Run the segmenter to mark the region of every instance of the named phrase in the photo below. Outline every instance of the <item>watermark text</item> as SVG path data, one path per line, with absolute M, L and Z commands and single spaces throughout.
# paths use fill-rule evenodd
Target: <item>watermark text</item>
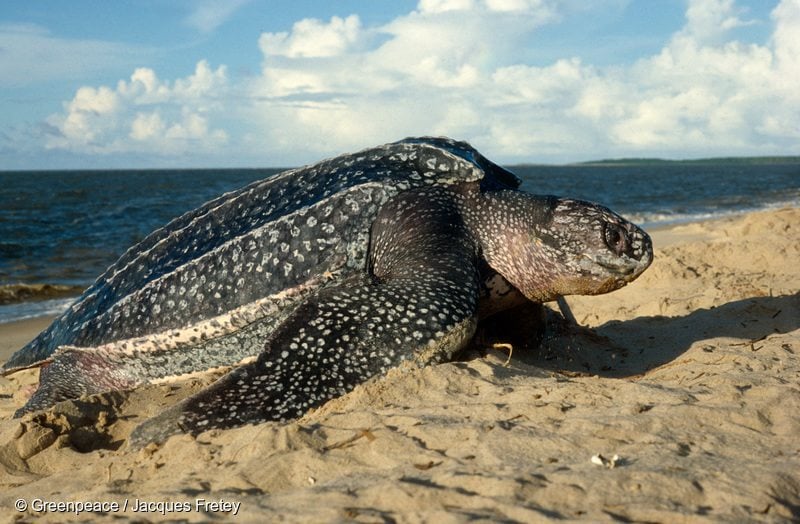
M 15 501 L 14 505 L 17 512 L 48 513 L 67 513 L 78 515 L 89 513 L 110 514 L 121 513 L 158 514 L 165 516 L 180 513 L 222 513 L 237 516 L 241 507 L 241 502 L 222 499 L 197 498 L 193 500 L 179 501 L 164 500 L 160 501 L 135 498 L 116 501 L 92 501 L 88 500 L 66 501 L 58 501 L 39 498 L 26 499 L 20 498 Z

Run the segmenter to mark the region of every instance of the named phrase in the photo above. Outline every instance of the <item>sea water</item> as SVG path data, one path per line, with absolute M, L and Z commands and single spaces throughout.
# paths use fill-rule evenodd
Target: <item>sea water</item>
M 0 172 L 0 289 L 16 284 L 56 284 L 85 288 L 125 251 L 152 231 L 178 216 L 223 193 L 279 172 L 275 169 L 232 169 L 228 170 L 187 170 Z M 518 166 L 509 168 L 523 180 L 522 189 L 534 193 L 567 196 L 601 203 L 644 227 L 713 218 L 747 211 L 800 205 L 800 163 L 747 164 L 739 162 L 697 163 L 571 165 L 565 166 Z M 38 300 L 35 295 L 25 302 L 0 305 L 0 323 L 60 312 L 72 299 Z

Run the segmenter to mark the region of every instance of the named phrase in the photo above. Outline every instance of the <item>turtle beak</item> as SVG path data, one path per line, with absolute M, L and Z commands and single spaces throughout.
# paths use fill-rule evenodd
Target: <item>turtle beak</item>
M 653 259 L 653 250 L 652 241 L 649 235 L 643 230 L 633 224 L 628 224 L 628 233 L 630 240 L 630 247 L 627 253 L 630 257 L 639 261 L 643 266 L 642 271 L 650 265 Z
M 651 238 L 645 231 L 633 224 L 628 224 L 629 249 L 625 253 L 628 258 L 637 262 L 630 274 L 629 282 L 635 279 L 649 267 L 653 260 L 653 247 Z

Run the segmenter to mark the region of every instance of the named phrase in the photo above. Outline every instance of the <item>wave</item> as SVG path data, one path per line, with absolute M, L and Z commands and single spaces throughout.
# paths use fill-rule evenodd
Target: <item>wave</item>
M 800 207 L 800 200 L 788 200 L 764 203 L 759 205 L 720 209 L 707 209 L 688 212 L 666 211 L 642 212 L 636 212 L 622 213 L 625 218 L 645 228 L 652 227 L 663 227 L 712 220 L 741 215 L 753 212 L 775 210 L 779 209 Z
M 67 309 L 74 301 L 74 298 L 67 298 L 44 300 L 33 302 L 25 302 L 0 306 L 0 324 L 33 318 L 59 315 Z
M 0 306 L 25 302 L 48 300 L 77 296 L 83 291 L 83 287 L 77 286 L 54 284 L 12 284 L 8 285 L 0 285 Z
M 51 284 L 12 284 L 10 285 L 0 285 L 0 324 L 32 318 L 58 315 L 66 309 L 85 288 L 78 286 Z

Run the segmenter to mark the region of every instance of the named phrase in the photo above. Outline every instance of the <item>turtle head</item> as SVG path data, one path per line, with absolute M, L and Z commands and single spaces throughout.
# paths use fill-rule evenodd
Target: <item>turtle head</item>
M 621 288 L 638 277 L 652 263 L 653 253 L 650 237 L 640 228 L 603 206 L 583 201 L 546 196 L 536 196 L 514 191 L 500 191 L 489 197 L 492 201 L 491 208 L 502 210 L 499 216 L 501 223 L 493 232 L 483 235 L 481 240 L 487 262 L 530 300 L 538 302 L 553 300 L 561 295 L 593 295 L 606 293 Z
M 568 295 L 572 294 L 589 295 L 603 294 L 620 288 L 637 278 L 651 263 L 653 258 L 652 243 L 648 234 L 638 227 L 605 207 L 588 202 L 568 199 L 555 199 L 550 205 L 552 211 L 548 225 L 534 226 L 532 238 L 534 256 L 544 257 L 545 263 L 555 263 L 556 270 L 549 291 L 558 295 Z

